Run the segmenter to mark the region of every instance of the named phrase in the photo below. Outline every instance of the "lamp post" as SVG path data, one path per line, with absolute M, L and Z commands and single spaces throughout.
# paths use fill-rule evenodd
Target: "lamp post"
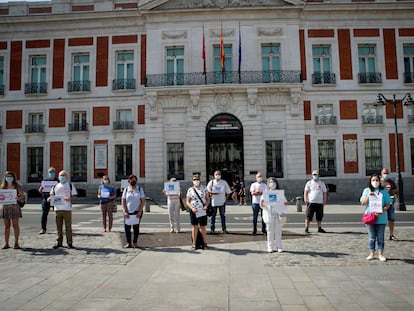
M 396 98 L 396 94 L 393 94 L 392 100 L 388 99 L 382 94 L 380 93 L 377 98 L 377 104 L 386 105 L 387 102 L 391 102 L 393 106 L 394 117 L 395 135 L 395 149 L 396 165 L 398 182 L 399 198 L 399 211 L 406 211 L 406 208 L 404 198 L 403 182 L 400 169 L 399 147 L 398 136 L 397 112 L 397 102 L 400 101 L 405 105 L 414 103 L 413 99 L 409 93 L 405 94 L 402 99 L 398 100 Z

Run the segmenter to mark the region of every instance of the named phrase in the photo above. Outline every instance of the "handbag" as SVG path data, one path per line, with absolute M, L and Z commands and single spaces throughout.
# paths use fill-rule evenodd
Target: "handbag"
M 24 198 L 21 200 L 17 200 L 17 203 L 21 209 L 22 208 L 24 207 L 26 202 L 27 194 L 26 192 L 23 192 Z
M 117 204 L 116 200 L 112 200 L 114 201 L 111 203 L 113 203 L 112 208 L 112 212 L 115 213 L 117 212 Z
M 179 198 L 181 211 L 185 211 L 189 212 L 190 210 L 184 202 L 182 198 L 180 196 Z
M 375 213 L 364 213 L 362 217 L 362 220 L 364 224 L 369 225 L 374 225 L 376 222 L 376 217 Z

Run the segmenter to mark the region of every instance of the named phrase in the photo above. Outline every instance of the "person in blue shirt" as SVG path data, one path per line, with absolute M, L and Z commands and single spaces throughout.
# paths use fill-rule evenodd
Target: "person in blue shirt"
M 112 207 L 113 209 L 114 200 L 116 197 L 116 190 L 110 184 L 110 180 L 109 176 L 105 175 L 101 179 L 101 184 L 98 189 L 98 193 L 97 197 L 100 199 L 100 203 L 102 215 L 103 228 L 103 232 L 111 232 L 113 223 L 113 212 Z M 107 224 L 107 215 L 108 217 L 108 227 Z
M 383 253 L 384 251 L 384 239 L 385 229 L 388 221 L 386 212 L 390 207 L 392 200 L 387 191 L 387 190 L 382 187 L 380 181 L 380 176 L 377 174 L 373 174 L 369 180 L 368 185 L 363 191 L 360 199 L 361 205 L 365 207 L 365 213 L 370 213 L 375 212 L 376 218 L 375 224 L 371 225 L 366 225 L 368 230 L 368 244 L 370 253 L 366 260 L 373 260 L 375 252 L 376 244 L 377 243 L 379 257 L 378 257 L 381 262 L 385 262 L 386 259 Z

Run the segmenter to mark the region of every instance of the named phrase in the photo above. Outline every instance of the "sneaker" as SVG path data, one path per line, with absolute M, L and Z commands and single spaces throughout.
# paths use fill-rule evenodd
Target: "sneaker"
M 174 229 L 170 229 L 170 233 L 174 233 Z
M 369 260 L 373 260 L 374 259 L 374 255 L 371 254 L 366 258 L 369 262 Z
M 386 262 L 387 259 L 386 259 L 384 255 L 379 255 L 379 260 L 382 262 Z
M 128 243 L 124 245 L 123 248 L 132 248 L 132 245 Z
M 180 233 L 181 231 L 181 229 L 179 229 L 175 230 L 176 233 Z
M 257 230 L 253 230 L 252 235 L 256 235 L 257 234 Z
M 53 247 L 53 249 L 57 249 L 58 248 L 63 247 L 63 245 L 58 243 L 56 243 Z
M 390 240 L 395 240 L 393 241 L 397 240 L 395 236 L 393 235 L 391 235 L 389 239 Z
M 274 251 L 270 248 L 268 248 L 267 251 L 268 253 L 272 253 Z
M 310 234 L 309 229 L 307 228 L 305 228 L 305 234 Z
M 227 228 L 226 230 L 225 228 L 222 232 L 222 234 L 228 234 Z
M 282 253 L 284 251 L 280 248 L 278 249 L 277 250 L 278 253 Z
M 46 233 L 46 230 L 42 230 L 44 229 L 40 230 L 38 234 L 41 235 Z
M 215 230 L 210 230 L 210 235 L 214 235 L 215 234 Z
M 73 249 L 74 247 L 72 243 L 69 243 L 68 246 L 68 248 Z
M 318 227 L 318 232 L 321 233 L 326 233 L 326 231 L 320 227 L 319 229 Z

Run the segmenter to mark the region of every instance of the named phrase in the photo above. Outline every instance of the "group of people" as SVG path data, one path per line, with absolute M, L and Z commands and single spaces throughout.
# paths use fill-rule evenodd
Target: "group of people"
M 227 234 L 226 219 L 226 202 L 230 197 L 234 199 L 234 192 L 240 194 L 242 183 L 239 179 L 230 187 L 226 181 L 221 178 L 221 173 L 218 169 L 214 174 L 214 178 L 205 186 L 201 184 L 201 177 L 199 173 L 193 174 L 192 179 L 193 186 L 188 189 L 183 203 L 181 188 L 177 192 L 171 193 L 163 192 L 167 199 L 169 215 L 170 232 L 180 233 L 180 208 L 186 207 L 189 212 L 192 229 L 191 234 L 193 243 L 192 248 L 196 248 L 195 241 L 200 230 L 203 240 L 203 248 L 207 247 L 206 228 L 208 221 L 207 211 L 211 208 L 210 234 L 215 234 L 217 210 L 220 214 L 222 234 Z M 383 168 L 380 174 L 374 174 L 370 177 L 367 187 L 363 190 L 360 201 L 365 213 L 371 213 L 375 209 L 376 223 L 371 225 L 367 225 L 369 254 L 366 260 L 373 260 L 377 248 L 379 261 L 386 261 L 384 254 L 385 227 L 389 224 L 390 240 L 395 240 L 394 232 L 395 210 L 394 203 L 398 195 L 398 188 L 390 177 L 388 168 Z M 265 183 L 263 174 L 259 172 L 256 176 L 256 181 L 250 185 L 253 217 L 253 235 L 257 235 L 257 224 L 260 213 L 261 217 L 261 230 L 267 237 L 267 252 L 282 252 L 282 218 L 287 210 L 284 206 L 288 204 L 286 197 L 275 177 L 269 177 Z M 57 235 L 56 243 L 53 248 L 63 247 L 63 224 L 65 224 L 65 233 L 68 248 L 73 248 L 72 225 L 72 202 L 78 194 L 76 188 L 69 180 L 69 173 L 63 169 L 56 177 L 56 169 L 50 166 L 47 177 L 42 181 L 39 191 L 42 195 L 41 235 L 46 233 L 48 216 L 51 206 L 55 212 Z M 138 247 L 139 229 L 145 203 L 145 192 L 137 183 L 137 176 L 131 174 L 128 178 L 128 186 L 122 191 L 121 202 L 124 219 L 124 226 L 126 241 L 125 248 Z M 22 216 L 22 211 L 18 201 L 26 198 L 14 172 L 8 170 L 2 178 L 1 189 L 16 190 L 16 203 L 3 204 L 0 215 L 3 219 L 5 242 L 3 249 L 11 248 L 9 243 L 11 226 L 14 230 L 15 241 L 14 248 L 19 250 L 19 220 Z M 312 179 L 306 182 L 304 189 L 304 200 L 306 204 L 305 233 L 310 234 L 309 227 L 315 214 L 319 234 L 327 232 L 321 226 L 329 188 L 319 178 L 319 170 L 313 170 Z M 111 232 L 113 224 L 113 208 L 117 194 L 115 188 L 111 186 L 110 178 L 106 175 L 102 177 L 97 196 L 100 201 L 102 216 L 103 232 Z M 174 177 L 169 182 L 177 182 Z M 238 196 L 241 203 L 243 196 Z

